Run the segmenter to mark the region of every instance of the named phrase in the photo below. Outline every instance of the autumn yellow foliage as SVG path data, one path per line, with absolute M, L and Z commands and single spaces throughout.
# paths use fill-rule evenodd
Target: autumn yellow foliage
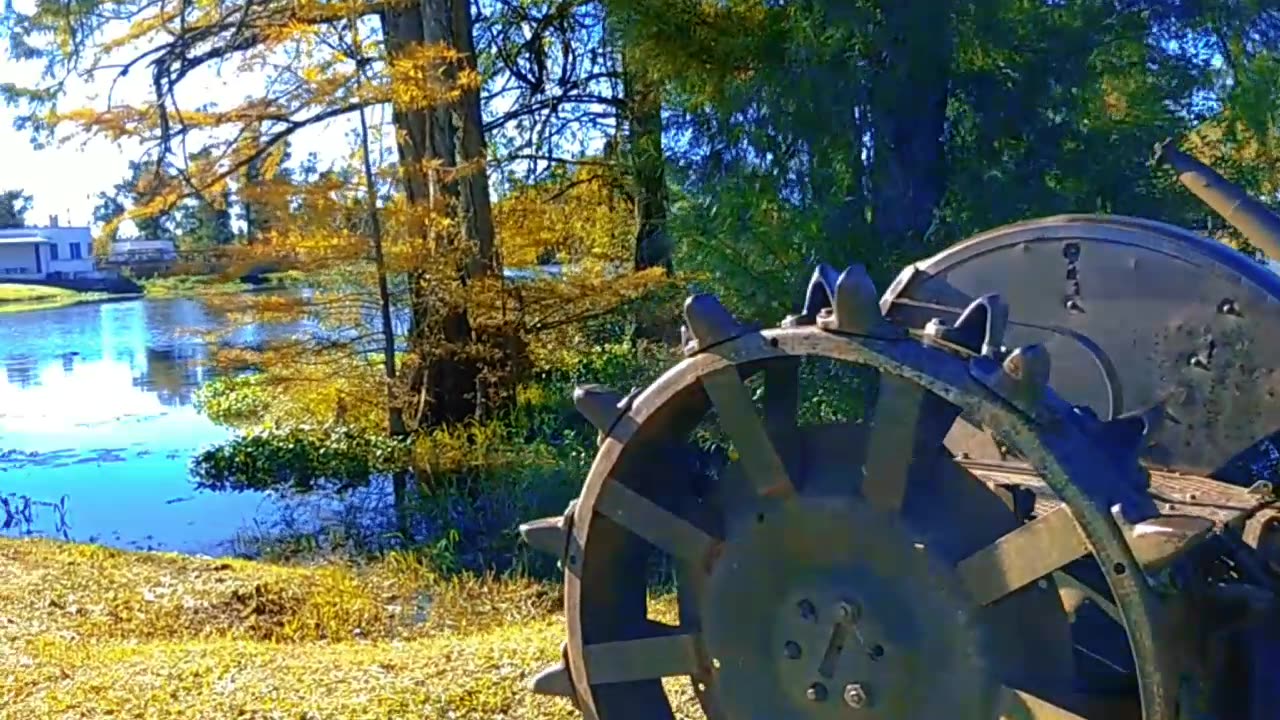
M 0 540 L 0 720 L 57 719 L 86 720 L 110 717 L 164 720 L 288 719 L 377 720 L 404 717 L 468 720 L 567 720 L 579 718 L 566 700 L 536 696 L 526 690 L 528 677 L 559 658 L 564 629 L 557 587 L 528 580 L 439 576 L 418 560 L 399 554 L 362 567 L 338 563 L 291 567 L 235 560 L 202 559 L 174 554 L 136 553 L 42 540 Z M 697 717 L 686 681 L 672 683 L 685 718 Z M 670 599 L 655 598 L 653 615 L 670 621 L 674 609 Z
M 569 264 L 599 263 L 625 266 L 630 263 L 635 231 L 632 211 L 618 188 L 616 177 L 607 166 L 588 163 L 545 182 L 519 186 L 503 196 L 494 208 L 495 225 L 500 238 L 504 262 L 511 267 L 527 267 L 547 261 Z

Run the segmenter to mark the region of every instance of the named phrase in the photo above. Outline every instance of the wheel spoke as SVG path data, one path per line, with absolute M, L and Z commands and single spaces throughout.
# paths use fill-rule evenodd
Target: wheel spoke
M 1000 693 L 999 710 L 999 720 L 1085 720 L 1083 717 L 1025 691 L 1002 686 Z
M 764 384 L 765 388 L 764 403 L 765 424 L 770 432 L 776 434 L 796 427 L 799 401 L 799 377 L 800 363 L 798 359 L 786 358 L 767 366 L 764 372 Z
M 1087 600 L 1091 602 L 1100 610 L 1117 623 L 1123 624 L 1123 620 L 1118 608 L 1111 600 L 1079 580 L 1064 572 L 1058 571 L 1053 573 L 1054 580 L 1063 599 L 1064 607 L 1071 616 L 1083 600 Z M 1068 602 L 1074 603 L 1074 607 L 1067 607 Z
M 637 493 L 616 480 L 610 480 L 603 485 L 595 505 L 596 510 L 655 546 L 675 557 L 684 559 L 696 564 L 705 563 L 719 541 L 693 524 Z
M 1007 534 L 961 561 L 957 569 L 963 581 L 979 605 L 987 605 L 1058 570 L 1089 552 L 1088 546 L 1065 504 Z
M 660 679 L 664 677 L 702 675 L 702 666 L 698 659 L 698 633 L 682 633 L 678 629 L 655 624 L 656 628 L 670 631 L 636 639 L 584 645 L 583 654 L 588 680 L 592 685 Z
M 727 367 L 702 376 L 702 384 L 716 409 L 720 424 L 730 438 L 748 477 L 758 494 L 764 496 L 786 497 L 794 493 L 794 488 L 781 458 L 767 432 L 750 396 L 749 390 L 741 380 L 735 367 Z
M 861 491 L 868 501 L 883 511 L 895 513 L 900 510 L 906 496 L 909 478 L 920 459 L 927 459 L 941 447 L 942 440 L 958 415 L 958 408 L 917 384 L 882 372 L 873 415 Z

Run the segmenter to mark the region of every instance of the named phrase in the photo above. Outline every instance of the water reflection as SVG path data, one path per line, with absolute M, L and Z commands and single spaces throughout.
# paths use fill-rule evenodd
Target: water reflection
M 172 348 L 145 348 L 143 372 L 134 379 L 134 386 L 145 391 L 153 392 L 163 406 L 173 408 L 191 405 L 195 391 L 207 380 L 205 367 L 202 363 L 203 358 L 202 347 L 178 347 Z
M 5 358 L 4 367 L 7 382 L 23 389 L 39 383 L 35 372 L 35 359 L 29 356 L 19 355 Z
M 191 405 L 195 390 L 210 379 L 207 350 L 194 334 L 221 327 L 226 320 L 194 300 L 174 299 L 95 304 L 0 315 L 0 362 L 5 372 L 0 387 L 0 526 L 0 532 L 57 535 L 127 547 L 217 553 L 236 531 L 267 509 L 264 496 L 196 493 L 186 475 L 189 460 L 201 447 L 226 439 L 228 432 L 205 419 Z M 245 327 L 236 331 L 240 341 L 251 340 L 256 331 Z

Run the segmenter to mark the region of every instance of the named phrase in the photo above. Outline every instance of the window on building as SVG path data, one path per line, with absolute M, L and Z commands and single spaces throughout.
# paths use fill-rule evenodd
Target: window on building
M 58 245 L 55 243 L 51 243 L 49 246 L 49 256 L 51 260 L 58 260 L 59 258 Z
M 69 247 L 71 252 L 71 259 L 82 259 L 82 247 L 80 243 L 71 243 Z

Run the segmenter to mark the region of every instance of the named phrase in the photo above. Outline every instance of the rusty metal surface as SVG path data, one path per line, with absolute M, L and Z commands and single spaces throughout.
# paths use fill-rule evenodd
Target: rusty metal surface
M 1141 459 L 1153 467 L 1245 484 L 1275 476 L 1280 453 L 1275 433 L 1280 429 L 1280 366 L 1280 277 L 1232 249 L 1167 224 L 1124 216 L 1056 216 L 1004 227 L 980 235 L 909 267 L 881 299 L 881 307 L 893 321 L 922 330 L 934 316 L 953 320 L 973 299 L 995 292 L 1010 308 L 1005 341 L 1010 347 L 1039 343 L 1053 360 L 1050 385 L 1066 402 L 1090 407 L 1104 420 L 1162 405 L 1166 417 L 1150 434 Z M 977 442 L 974 458 L 1000 460 Z
M 1053 579 L 1082 553 L 1096 557 L 1133 655 L 1143 720 L 1172 720 L 1174 688 L 1163 673 L 1152 591 L 1108 508 L 1121 508 L 1125 524 L 1156 515 L 1143 472 L 1107 441 L 1109 428 L 1038 387 L 1048 363 L 1036 347 L 1014 355 L 1027 361 L 989 363 L 879 331 L 860 273 L 845 272 L 832 293 L 842 298 L 783 330 L 726 333 L 718 311 L 690 324 L 694 354 L 636 396 L 609 428 L 570 521 L 563 559 L 566 572 L 567 667 L 546 677 L 569 678 L 574 700 L 587 718 L 673 718 L 659 678 L 689 675 L 708 719 L 842 717 L 856 704 L 880 704 L 874 718 L 934 717 L 983 718 L 1034 711 L 1038 717 L 1080 717 L 1069 679 L 1072 647 Z M 1054 520 L 1033 519 L 1023 524 L 998 496 L 942 450 L 942 440 L 962 411 L 1034 463 L 1062 505 Z M 797 427 L 794 362 L 807 356 L 868 365 L 881 372 L 880 390 L 867 426 Z M 697 476 L 682 441 L 710 410 L 739 458 L 714 479 Z M 667 627 L 647 619 L 646 568 L 655 550 L 676 561 L 681 624 Z M 763 413 L 747 393 L 744 377 L 765 373 Z M 857 605 L 858 623 L 822 615 L 844 602 Z M 829 620 L 807 634 L 801 630 L 815 617 Z M 875 331 L 873 337 L 847 334 L 849 326 Z M 1038 406 L 1020 410 L 1000 394 Z M 562 692 L 565 684 L 544 682 L 549 691 Z M 1068 553 L 1044 552 L 1056 547 L 1081 549 Z M 857 284 L 842 294 L 839 282 Z
M 1245 488 L 1216 481 L 1211 478 L 1157 471 L 1151 473 L 1150 492 L 1162 514 L 1184 514 L 1201 516 L 1213 521 L 1218 528 L 1245 521 L 1264 510 L 1276 507 L 1276 501 L 1250 492 Z M 962 466 L 981 480 L 993 486 L 1012 485 L 1024 487 L 1035 493 L 1037 514 L 1044 514 L 1060 506 L 1060 502 L 1029 465 L 1021 462 L 993 462 L 977 460 L 959 460 Z

